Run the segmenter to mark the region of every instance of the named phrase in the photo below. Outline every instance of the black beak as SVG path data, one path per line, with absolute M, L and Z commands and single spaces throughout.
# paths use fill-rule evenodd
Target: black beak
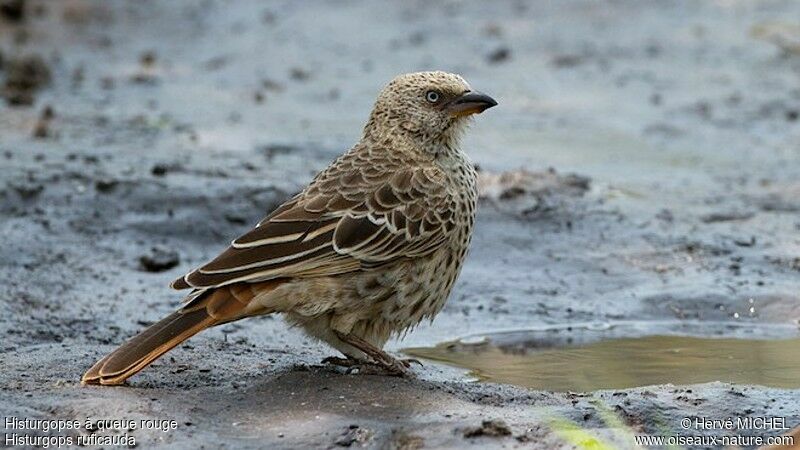
M 469 115 L 482 112 L 498 104 L 494 99 L 487 95 L 476 91 L 469 91 L 450 101 L 445 108 L 451 115 L 455 117 Z

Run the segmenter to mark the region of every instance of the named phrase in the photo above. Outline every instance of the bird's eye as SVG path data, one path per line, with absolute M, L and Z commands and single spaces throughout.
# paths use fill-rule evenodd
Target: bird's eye
M 437 92 L 432 90 L 431 91 L 427 91 L 426 96 L 426 100 L 431 103 L 435 103 L 439 101 L 441 95 Z

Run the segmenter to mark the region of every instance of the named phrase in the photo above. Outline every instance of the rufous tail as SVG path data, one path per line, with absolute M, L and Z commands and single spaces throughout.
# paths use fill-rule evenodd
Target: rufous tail
M 208 291 L 192 301 L 186 306 L 155 323 L 100 360 L 84 374 L 81 381 L 87 384 L 116 385 L 123 384 L 126 379 L 136 374 L 162 355 L 192 336 L 209 327 L 255 314 L 262 314 L 270 311 L 245 311 L 253 297 L 262 289 L 272 289 L 274 283 L 260 283 L 256 285 L 234 285 Z

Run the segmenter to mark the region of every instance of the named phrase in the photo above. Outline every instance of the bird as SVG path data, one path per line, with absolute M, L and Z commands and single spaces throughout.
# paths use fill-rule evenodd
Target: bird
M 462 268 L 474 228 L 478 194 L 475 167 L 461 147 L 461 139 L 473 116 L 497 105 L 492 97 L 472 89 L 462 76 L 442 71 L 407 73 L 393 78 L 380 92 L 358 142 L 315 176 L 307 187 L 277 208 L 212 260 L 172 282 L 171 288 L 187 291 L 182 307 L 139 333 L 93 365 L 82 377 L 83 384 L 119 385 L 180 343 L 205 329 L 249 317 L 267 314 L 282 314 L 287 322 L 339 351 L 344 357 L 326 357 L 325 362 L 347 367 L 373 367 L 388 375 L 413 376 L 410 365 L 413 360 L 396 358 L 382 349 L 389 339 L 406 333 L 424 319 L 433 319 L 443 307 Z

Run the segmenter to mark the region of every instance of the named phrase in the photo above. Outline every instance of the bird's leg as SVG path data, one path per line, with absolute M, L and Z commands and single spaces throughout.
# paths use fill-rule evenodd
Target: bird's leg
M 371 358 L 374 362 L 393 375 L 400 376 L 410 376 L 411 372 L 408 369 L 410 362 L 405 360 L 398 360 L 387 353 L 359 337 L 352 334 L 348 334 L 335 332 L 338 338 L 344 342 L 356 348 L 364 353 Z

